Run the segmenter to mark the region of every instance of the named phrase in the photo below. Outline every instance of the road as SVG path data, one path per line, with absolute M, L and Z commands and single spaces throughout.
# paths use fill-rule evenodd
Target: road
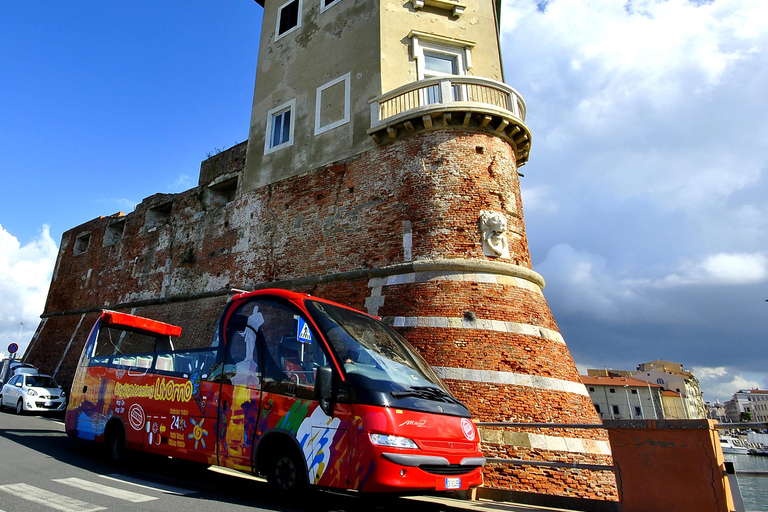
M 8 409 L 0 412 L 0 512 L 93 512 L 103 510 L 120 511 L 205 512 L 267 511 L 357 512 L 383 510 L 430 512 L 452 512 L 466 507 L 461 501 L 454 506 L 443 501 L 416 501 L 408 498 L 380 499 L 362 499 L 353 493 L 311 492 L 289 504 L 271 496 L 266 482 L 246 475 L 231 474 L 218 468 L 206 469 L 183 461 L 140 454 L 129 467 L 117 468 L 106 463 L 97 444 L 70 439 L 66 436 L 62 416 L 44 417 L 28 415 L 17 416 Z

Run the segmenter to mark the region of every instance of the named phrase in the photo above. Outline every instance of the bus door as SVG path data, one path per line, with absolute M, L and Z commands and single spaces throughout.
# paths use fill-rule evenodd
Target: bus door
M 254 439 L 260 406 L 261 394 L 260 384 L 261 378 L 261 353 L 258 332 L 263 320 L 262 314 L 249 303 L 240 305 L 225 319 L 224 334 L 226 348 L 219 406 L 219 465 L 246 471 L 251 469 L 251 449 L 254 444 Z
M 285 452 L 292 450 L 305 461 L 310 483 L 318 483 L 325 473 L 324 485 L 345 486 L 347 481 L 349 444 L 346 421 L 342 424 L 342 418 L 326 416 L 318 406 L 314 391 L 316 368 L 329 364 L 322 342 L 301 312 L 288 304 L 267 298 L 252 298 L 239 307 L 240 317 L 247 317 L 247 329 L 259 354 L 257 387 L 261 390 L 259 409 L 244 411 L 240 399 L 233 396 L 233 414 L 243 409 L 245 433 L 232 432 L 234 441 L 241 437 L 249 439 L 249 456 L 262 438 L 272 446 L 278 443 Z M 245 461 L 240 453 L 235 453 L 241 463 L 253 463 L 251 459 Z M 250 386 L 248 395 L 240 394 L 252 399 L 255 394 Z M 249 412 L 257 414 L 251 422 Z M 234 393 L 238 388 L 237 383 L 233 382 Z M 227 444 L 231 430 L 227 429 Z M 227 446 L 231 457 L 233 449 Z

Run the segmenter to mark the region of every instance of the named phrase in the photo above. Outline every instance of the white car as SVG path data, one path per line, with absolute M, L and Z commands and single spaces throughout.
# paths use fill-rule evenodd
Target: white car
M 5 407 L 15 408 L 17 414 L 21 414 L 25 411 L 64 411 L 66 407 L 66 394 L 51 376 L 45 375 L 18 374 L 11 378 L 3 387 L 0 396 L 0 408 Z

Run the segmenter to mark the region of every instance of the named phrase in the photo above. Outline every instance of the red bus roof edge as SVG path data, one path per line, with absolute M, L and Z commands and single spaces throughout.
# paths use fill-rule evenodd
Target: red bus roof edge
M 166 335 L 175 337 L 179 337 L 182 331 L 181 327 L 133 315 L 106 310 L 102 312 L 101 320 L 108 325 L 128 327 L 150 332 L 161 335 Z

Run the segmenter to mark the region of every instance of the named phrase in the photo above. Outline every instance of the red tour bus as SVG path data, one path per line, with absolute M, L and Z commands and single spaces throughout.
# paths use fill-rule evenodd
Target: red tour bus
M 481 485 L 484 460 L 479 449 L 479 436 L 466 407 L 452 396 L 431 368 L 401 336 L 376 318 L 329 301 L 282 290 L 263 290 L 236 295 L 224 309 L 210 347 L 174 350 L 173 339 L 182 333 L 180 327 L 113 311 L 104 311 L 92 330 L 80 357 L 66 416 L 67 435 L 104 443 L 111 458 L 120 459 L 129 448 L 264 475 L 276 490 L 293 491 L 307 484 L 369 492 L 418 492 L 462 490 Z

